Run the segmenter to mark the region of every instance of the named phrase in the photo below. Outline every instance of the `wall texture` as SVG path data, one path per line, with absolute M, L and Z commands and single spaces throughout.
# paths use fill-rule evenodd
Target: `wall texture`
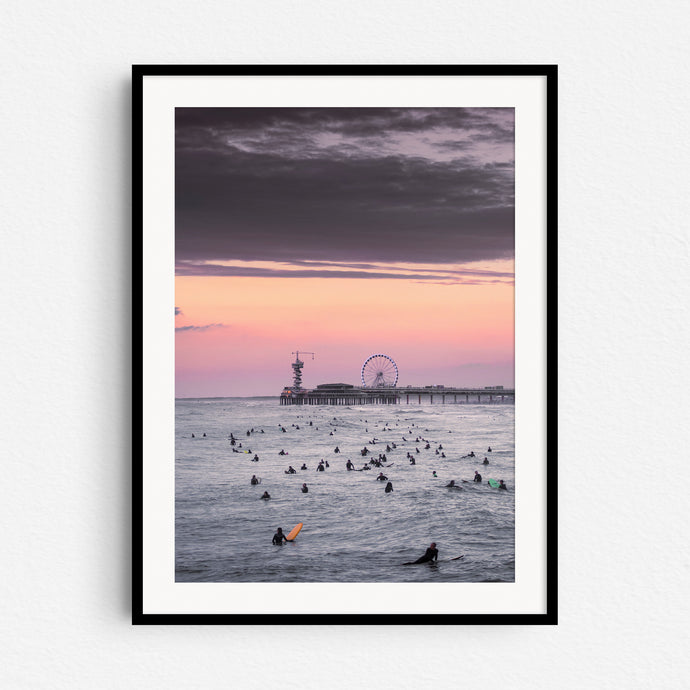
M 462 2 L 265 0 L 260 3 L 117 0 L 107 3 L 9 0 L 0 29 L 2 253 L 3 435 L 3 550 L 0 684 L 9 688 L 353 687 L 600 688 L 682 687 L 687 674 L 688 558 L 681 465 L 688 445 L 689 374 L 684 362 L 689 335 L 688 110 L 689 55 L 682 2 Z M 131 627 L 129 623 L 130 359 L 130 128 L 129 69 L 131 63 L 558 63 L 560 67 L 560 503 L 560 626 L 552 627 L 325 628 Z

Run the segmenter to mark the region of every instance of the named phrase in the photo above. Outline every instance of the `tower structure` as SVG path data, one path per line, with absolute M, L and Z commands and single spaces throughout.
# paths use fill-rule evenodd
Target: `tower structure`
M 294 354 L 296 358 L 292 364 L 293 374 L 293 392 L 299 392 L 303 390 L 302 385 L 302 368 L 305 362 L 299 359 L 299 350 L 291 353 Z M 311 354 L 313 361 L 315 353 L 311 352 L 304 352 L 301 354 Z

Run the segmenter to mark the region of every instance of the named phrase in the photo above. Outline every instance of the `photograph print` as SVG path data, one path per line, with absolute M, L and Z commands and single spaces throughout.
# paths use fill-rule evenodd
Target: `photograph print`
M 174 579 L 176 583 L 494 583 L 497 589 L 516 579 L 515 504 L 521 487 L 516 480 L 515 425 L 515 109 L 511 107 L 195 107 L 175 107 L 174 197 L 175 261 Z

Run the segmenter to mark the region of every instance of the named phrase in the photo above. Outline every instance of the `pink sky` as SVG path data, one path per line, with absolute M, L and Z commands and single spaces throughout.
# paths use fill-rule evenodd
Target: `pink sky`
M 399 386 L 440 384 L 464 386 L 513 385 L 513 282 L 496 282 L 443 284 L 402 279 L 373 279 L 177 276 L 176 281 L 176 304 L 181 313 L 176 318 L 176 397 L 278 395 L 284 385 L 291 384 L 291 364 L 295 350 L 316 352 L 315 358 L 304 355 L 303 385 L 309 387 L 331 382 L 358 384 L 362 364 L 370 354 L 385 353 L 394 359 L 399 369 Z

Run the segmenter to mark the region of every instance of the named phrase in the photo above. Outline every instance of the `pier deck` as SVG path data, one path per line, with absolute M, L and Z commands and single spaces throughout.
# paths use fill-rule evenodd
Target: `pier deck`
M 280 395 L 280 405 L 345 405 L 350 406 L 372 404 L 420 404 L 428 399 L 429 404 L 459 404 L 504 402 L 513 399 L 516 391 L 499 387 L 471 388 L 461 388 L 434 386 L 394 388 L 371 388 L 357 387 L 346 384 L 323 384 L 314 389 L 295 390 L 286 387 Z

